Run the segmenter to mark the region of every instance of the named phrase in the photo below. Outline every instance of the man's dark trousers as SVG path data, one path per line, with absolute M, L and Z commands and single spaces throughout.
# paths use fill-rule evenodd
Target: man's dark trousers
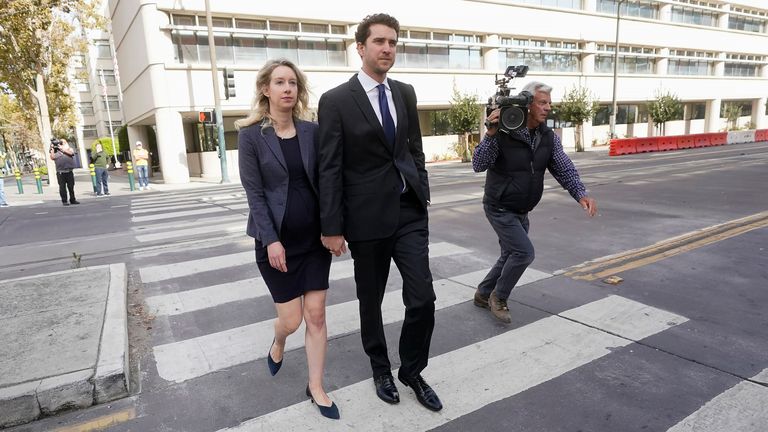
M 484 208 L 487 218 L 498 237 L 501 250 L 500 257 L 483 280 L 478 286 L 479 292 L 486 296 L 496 289 L 496 296 L 503 300 L 507 299 L 527 267 L 533 262 L 535 256 L 533 246 L 528 236 L 529 224 L 527 213 L 517 213 L 486 204 Z
M 70 172 L 57 172 L 56 176 L 59 184 L 59 191 L 62 203 L 67 203 L 67 189 L 69 192 L 69 202 L 73 204 L 76 200 L 74 190 L 75 179 L 74 178 L 74 174 L 71 170 Z
M 435 296 L 428 259 L 428 218 L 426 210 L 420 205 L 413 192 L 406 192 L 401 197 L 399 224 L 394 234 L 386 238 L 367 241 L 348 242 L 354 262 L 355 275 L 361 320 L 361 336 L 364 349 L 370 358 L 374 378 L 391 373 L 383 324 L 381 309 L 391 261 L 394 261 L 403 278 L 403 299 L 406 309 L 405 319 L 402 327 L 399 344 L 399 352 L 401 361 L 400 372 L 409 376 L 416 376 L 427 366 L 431 338 L 434 326 L 434 306 Z

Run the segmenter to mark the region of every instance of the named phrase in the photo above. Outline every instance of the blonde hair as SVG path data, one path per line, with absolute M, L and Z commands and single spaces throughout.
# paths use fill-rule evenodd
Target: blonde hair
M 260 122 L 264 127 L 272 125 L 272 118 L 269 111 L 269 100 L 264 93 L 264 89 L 268 87 L 270 83 L 272 72 L 278 67 L 283 66 L 291 68 L 297 77 L 297 102 L 293 108 L 293 118 L 304 119 L 307 113 L 309 93 L 307 86 L 307 79 L 303 72 L 292 62 L 286 59 L 274 59 L 266 62 L 259 71 L 256 80 L 254 88 L 254 97 L 251 106 L 251 110 L 249 114 L 246 118 L 235 121 L 236 130 Z

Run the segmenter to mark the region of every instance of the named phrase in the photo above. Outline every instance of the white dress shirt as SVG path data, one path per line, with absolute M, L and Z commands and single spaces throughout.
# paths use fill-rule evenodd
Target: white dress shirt
M 368 75 L 361 69 L 357 75 L 358 79 L 366 93 L 379 121 L 383 127 L 383 122 L 379 106 L 378 97 L 379 92 L 377 87 L 380 83 L 375 80 Z M 395 127 L 397 127 L 397 113 L 393 99 L 392 92 L 389 86 L 388 80 L 385 79 L 383 83 L 386 89 L 386 95 L 389 108 Z

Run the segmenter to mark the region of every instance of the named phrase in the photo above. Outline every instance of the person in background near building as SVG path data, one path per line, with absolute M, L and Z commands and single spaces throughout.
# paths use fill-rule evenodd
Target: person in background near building
M 73 170 L 76 166 L 74 158 L 74 151 L 65 139 L 60 139 L 52 138 L 49 153 L 51 159 L 55 161 L 57 179 L 59 184 L 59 191 L 62 202 L 64 206 L 81 204 L 76 199 L 74 189 L 75 180 Z M 67 190 L 69 193 L 69 199 L 67 199 Z
M 148 183 L 148 168 L 149 152 L 143 148 L 143 145 L 141 141 L 137 141 L 133 153 L 134 165 L 138 178 L 140 190 L 145 190 L 149 188 Z
M 405 306 L 405 315 L 399 342 L 400 366 L 397 379 L 413 390 L 419 403 L 433 411 L 442 410 L 442 403 L 434 390 L 426 383 L 421 374 L 427 366 L 435 316 L 435 298 L 428 256 L 428 221 L 429 187 L 418 117 L 416 94 L 412 86 L 386 77 L 395 61 L 399 30 L 398 20 L 386 14 L 375 14 L 367 17 L 359 24 L 355 36 L 357 51 L 362 60 L 362 69 L 347 82 L 323 94 L 319 101 L 318 113 L 320 137 L 319 163 L 321 220 L 325 246 L 334 254 L 343 251 L 345 238 L 353 257 L 356 288 L 360 311 L 362 344 L 370 360 L 377 397 L 388 403 L 399 403 L 400 397 L 391 372 L 381 310 L 391 262 L 395 263 L 403 279 L 402 295 Z
M 241 181 L 246 193 L 250 211 L 246 233 L 255 238 L 256 263 L 275 303 L 277 315 L 274 325 L 275 336 L 268 352 L 267 363 L 271 374 L 275 375 L 281 368 L 287 337 L 298 329 L 303 319 L 306 325 L 306 349 L 309 377 L 306 394 L 319 408 L 321 415 L 334 419 L 340 419 L 338 407 L 330 399 L 322 387 L 327 344 L 327 331 L 325 314 L 331 257 L 321 243 L 317 177 L 317 125 L 301 119 L 307 114 L 308 94 L 306 77 L 291 61 L 280 59 L 268 61 L 260 70 L 255 83 L 255 95 L 250 116 L 236 122 L 239 132 L 239 165 Z
M 6 153 L 0 151 L 0 207 L 7 207 L 9 206 L 7 202 L 6 196 L 4 190 L 4 178 L 6 170 L 5 168 L 6 164 Z
M 97 196 L 110 195 L 108 185 L 108 157 L 104 151 L 101 143 L 96 143 L 95 152 L 93 153 L 91 158 L 94 165 L 96 177 L 97 189 Z
M 487 170 L 483 202 L 486 216 L 498 237 L 501 250 L 500 257 L 480 284 L 474 296 L 474 305 L 489 309 L 496 318 L 505 323 L 512 322 L 506 299 L 534 258 L 534 248 L 528 236 L 529 226 L 528 214 L 539 202 L 543 193 L 544 172 L 547 168 L 554 177 L 582 207 L 591 218 L 597 211 L 596 201 L 588 195 L 575 167 L 564 151 L 559 137 L 546 124 L 546 119 L 551 110 L 551 87 L 539 82 L 531 82 L 522 89 L 533 94 L 533 100 L 529 106 L 526 126 L 506 133 L 499 133 L 499 109 L 492 111 L 487 118 L 487 132 L 475 150 L 472 162 L 475 173 Z

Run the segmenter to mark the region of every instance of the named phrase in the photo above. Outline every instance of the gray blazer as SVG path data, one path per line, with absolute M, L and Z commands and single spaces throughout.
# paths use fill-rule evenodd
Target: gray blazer
M 289 177 L 286 162 L 278 139 L 272 126 L 264 128 L 259 124 L 255 124 L 239 130 L 238 147 L 240 179 L 248 200 L 250 211 L 247 227 L 247 234 L 255 239 L 262 246 L 266 246 L 278 240 L 282 222 L 285 214 L 288 195 Z M 317 124 L 300 120 L 294 120 L 304 167 L 314 192 L 318 194 L 317 167 Z

